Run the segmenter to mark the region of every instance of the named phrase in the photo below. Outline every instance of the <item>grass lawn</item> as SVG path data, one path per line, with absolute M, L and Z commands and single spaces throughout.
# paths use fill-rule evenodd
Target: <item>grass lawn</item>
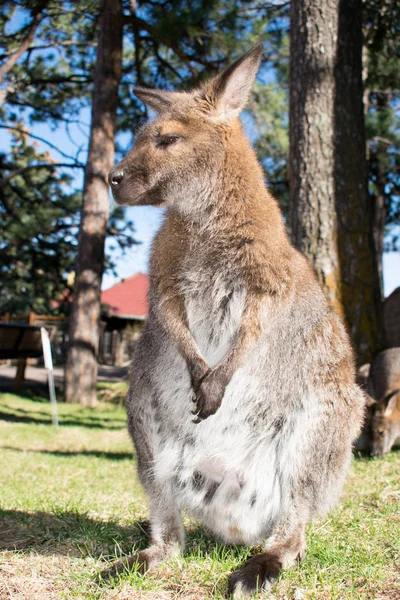
M 134 457 L 126 429 L 124 407 L 102 402 L 97 409 L 87 409 L 74 405 L 59 404 L 60 428 L 56 431 L 51 424 L 49 401 L 0 393 L 0 599 L 33 600 L 67 599 L 170 600 L 177 598 L 191 600 L 224 598 L 228 574 L 250 555 L 250 548 L 223 546 L 210 537 L 197 524 L 186 519 L 187 545 L 184 556 L 166 562 L 151 574 L 126 573 L 111 584 L 98 583 L 96 576 L 107 563 L 146 544 L 148 511 L 146 498 L 137 480 Z M 341 505 L 326 518 L 309 527 L 307 557 L 301 565 L 284 573 L 268 597 L 272 599 L 353 599 L 400 600 L 400 451 L 394 451 L 382 460 L 357 458 L 354 462 Z

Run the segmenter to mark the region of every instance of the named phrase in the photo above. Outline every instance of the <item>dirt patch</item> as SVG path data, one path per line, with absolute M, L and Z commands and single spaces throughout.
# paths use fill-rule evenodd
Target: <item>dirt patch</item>
M 17 556 L 11 553 L 3 553 L 0 564 L 0 598 L 3 600 L 58 600 L 60 597 L 60 585 L 57 580 L 59 575 L 64 572 L 67 568 L 71 568 L 66 558 L 58 556 L 48 556 L 44 561 L 41 557 L 35 556 Z M 63 586 L 63 592 L 69 591 Z
M 392 578 L 387 581 L 383 589 L 379 590 L 373 600 L 399 600 L 400 596 L 400 573 L 394 573 Z
M 136 591 L 127 585 L 122 586 L 124 587 L 113 590 L 104 596 L 104 600 L 179 600 L 177 599 L 186 600 L 204 600 L 207 595 L 200 593 L 187 593 L 185 590 L 182 594 L 174 592 L 142 592 Z

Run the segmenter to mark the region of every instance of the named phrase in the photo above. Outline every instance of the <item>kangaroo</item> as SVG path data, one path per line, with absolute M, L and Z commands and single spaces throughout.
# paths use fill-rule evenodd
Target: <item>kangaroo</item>
M 376 402 L 373 407 L 372 426 L 372 454 L 376 456 L 381 456 L 390 451 L 394 444 L 400 442 L 400 348 L 391 348 L 380 353 L 374 360 L 371 367 L 370 376 L 370 385 Z
M 305 528 L 312 517 L 332 507 L 342 487 L 351 458 L 352 443 L 360 428 L 364 402 L 361 390 L 356 386 L 353 356 L 345 329 L 330 307 L 309 263 L 289 243 L 278 204 L 266 189 L 261 168 L 238 119 L 260 66 L 262 47 L 260 43 L 217 76 L 193 91 L 177 92 L 136 88 L 135 95 L 159 114 L 138 133 L 134 147 L 110 173 L 109 181 L 115 200 L 122 205 L 153 205 L 167 208 L 165 219 L 153 245 L 150 264 L 149 317 L 135 351 L 132 378 L 127 400 L 128 426 L 136 449 L 139 476 L 149 498 L 151 518 L 150 546 L 111 568 L 112 574 L 135 563 L 143 572 L 185 546 L 180 510 L 202 522 L 213 534 L 228 544 L 261 545 L 265 548 L 230 576 L 228 594 L 235 599 L 269 587 L 280 571 L 305 555 Z

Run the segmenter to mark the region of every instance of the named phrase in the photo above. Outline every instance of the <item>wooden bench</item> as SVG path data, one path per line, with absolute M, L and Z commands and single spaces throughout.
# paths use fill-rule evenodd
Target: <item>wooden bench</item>
M 25 376 L 26 362 L 26 358 L 34 358 L 41 357 L 43 353 L 42 346 L 40 327 L 26 324 L 18 324 L 0 323 L 0 359 L 18 359 L 18 364 L 13 388 L 15 392 L 19 392 Z

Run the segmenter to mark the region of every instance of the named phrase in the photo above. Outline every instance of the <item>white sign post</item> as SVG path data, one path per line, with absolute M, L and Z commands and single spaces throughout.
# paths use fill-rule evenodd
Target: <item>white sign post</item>
M 54 380 L 53 367 L 52 354 L 51 350 L 50 339 L 47 330 L 43 327 L 41 327 L 41 336 L 44 360 L 45 367 L 47 371 L 48 379 L 49 392 L 51 404 L 52 412 L 52 422 L 55 427 L 59 426 L 58 419 L 57 406 L 55 389 Z

